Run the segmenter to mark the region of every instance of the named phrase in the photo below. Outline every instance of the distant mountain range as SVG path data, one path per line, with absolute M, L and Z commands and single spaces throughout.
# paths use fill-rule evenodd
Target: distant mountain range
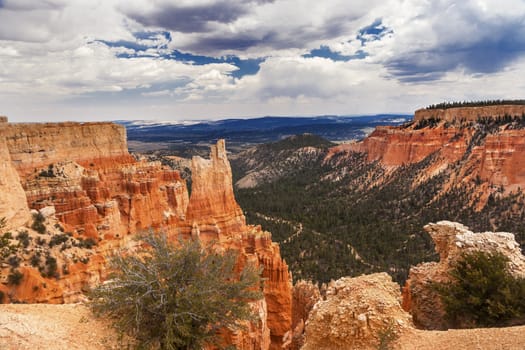
M 310 133 L 318 135 L 328 140 L 337 142 L 348 140 L 362 139 L 372 131 L 376 125 L 398 125 L 412 119 L 411 115 L 380 114 L 368 116 L 328 116 L 306 117 L 265 117 L 249 119 L 229 119 L 214 121 L 188 121 L 184 122 L 170 121 L 115 121 L 127 128 L 128 141 L 138 141 L 142 143 L 159 143 L 171 150 L 183 150 L 200 146 L 205 147 L 221 138 L 226 139 L 229 150 L 235 152 L 251 145 L 276 141 L 292 135 Z M 129 147 L 134 148 L 134 143 Z

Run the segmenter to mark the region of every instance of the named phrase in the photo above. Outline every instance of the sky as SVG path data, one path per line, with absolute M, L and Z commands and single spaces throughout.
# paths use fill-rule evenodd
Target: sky
M 427 105 L 447 101 L 525 98 L 525 0 L 513 0 L 179 0 L 0 0 L 0 115 L 7 115 L 12 122 L 48 121 L 151 120 L 169 120 L 173 121 L 265 116 L 356 115 L 383 113 L 410 113 Z

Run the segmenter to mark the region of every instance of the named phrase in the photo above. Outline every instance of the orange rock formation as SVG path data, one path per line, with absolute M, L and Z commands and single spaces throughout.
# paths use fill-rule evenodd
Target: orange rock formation
M 230 334 L 229 339 L 240 349 L 280 349 L 284 334 L 291 328 L 291 278 L 286 264 L 280 256 L 279 246 L 271 241 L 271 234 L 256 226 L 247 225 L 244 216 L 233 195 L 231 168 L 227 159 L 224 141 L 219 141 L 212 149 L 209 161 L 196 156 L 192 161 L 192 193 L 189 199 L 186 185 L 177 172 L 163 167 L 159 163 L 137 161 L 127 152 L 125 128 L 109 123 L 12 124 L 0 123 L 0 155 L 4 164 L 1 169 L 0 189 L 11 194 L 0 203 L 0 217 L 6 217 L 13 228 L 29 222 L 31 209 L 38 210 L 46 216 L 47 233 L 41 235 L 25 228 L 17 232 L 30 231 L 31 244 L 20 252 L 23 258 L 19 270 L 23 275 L 22 284 L 10 286 L 7 282 L 8 266 L 3 266 L 0 287 L 8 301 L 63 303 L 82 299 L 82 291 L 104 279 L 106 273 L 104 256 L 118 248 L 133 247 L 132 235 L 148 228 L 161 229 L 175 236 L 181 235 L 217 242 L 217 249 L 235 249 L 239 251 L 239 271 L 245 263 L 252 262 L 263 268 L 265 299 L 252 304 L 262 321 L 250 325 L 247 331 Z M 29 263 L 30 258 L 42 253 L 56 257 L 58 268 L 54 275 L 45 277 Z M 35 243 L 65 235 L 61 231 L 72 232 L 67 242 L 44 251 Z M 92 249 L 83 249 L 69 245 L 87 237 L 99 243 Z M 11 244 L 19 244 L 13 239 Z
M 376 128 L 374 132 L 362 141 L 352 144 L 336 147 L 330 152 L 329 157 L 339 152 L 365 152 L 369 162 L 378 161 L 388 169 L 419 162 L 432 155 L 434 157 L 427 176 L 432 176 L 453 163 L 461 161 L 461 172 L 458 178 L 467 181 L 474 178 L 478 178 L 495 186 L 504 186 L 507 193 L 525 187 L 525 129 L 512 127 L 511 124 L 496 126 L 490 131 L 483 130 L 484 126 L 469 122 L 465 122 L 473 112 L 468 108 L 452 108 L 444 111 L 456 110 L 455 118 L 461 118 L 463 121 L 445 122 L 446 117 L 432 126 L 418 127 L 418 120 L 424 119 L 421 115 L 421 111 L 416 112 L 416 121 L 410 126 L 381 126 Z M 506 106 L 494 106 L 483 109 L 486 113 L 499 111 L 496 107 Z M 518 108 L 525 110 L 525 106 L 510 106 Z M 426 113 L 430 110 L 422 110 Z
M 378 126 L 375 131 L 361 142 L 349 145 L 347 148 L 352 151 L 362 152 L 366 152 L 369 161 L 373 161 L 378 160 L 386 166 L 397 166 L 419 162 L 434 152 L 442 152 L 450 162 L 457 160 L 463 155 L 466 149 L 465 138 L 470 137 L 470 132 L 465 132 L 462 139 L 455 137 L 459 131 L 454 128 L 419 129 L 384 126 Z
M 26 202 L 24 190 L 22 187 L 19 176 L 11 160 L 11 156 L 8 150 L 5 138 L 8 124 L 6 123 L 7 119 L 0 120 L 0 193 L 2 193 L 2 199 L 0 202 L 0 209 L 1 217 L 5 218 L 8 230 L 22 225 L 30 218 L 29 209 Z
M 271 344 L 271 349 L 280 349 L 283 337 L 291 328 L 291 277 L 286 264 L 281 258 L 278 244 L 272 242 L 270 233 L 263 231 L 260 226 L 247 226 L 245 218 L 233 195 L 231 168 L 227 157 L 224 140 L 219 140 L 218 144 L 212 147 L 209 160 L 198 157 L 192 158 L 192 191 L 186 215 L 186 229 L 181 231 L 205 241 L 216 240 L 223 247 L 236 249 L 241 252 L 240 262 L 254 261 L 263 268 L 263 276 L 266 280 L 264 284 L 264 292 L 267 310 L 267 323 L 270 330 Z
M 326 299 L 316 303 L 313 308 L 306 323 L 306 342 L 301 349 L 306 350 L 372 349 L 378 349 L 380 334 L 388 331 L 397 336 L 412 329 L 412 321 L 410 315 L 401 308 L 399 294 L 399 287 L 387 273 L 377 273 L 353 278 L 344 277 L 330 284 L 326 293 Z
M 479 118 L 489 117 L 490 118 L 494 117 L 515 116 L 522 116 L 525 112 L 525 106 L 521 105 L 496 105 L 492 106 L 468 107 L 461 107 L 442 109 L 420 109 L 415 112 L 414 120 L 417 121 L 433 118 L 451 122 L 456 120 L 471 121 L 475 121 Z
M 133 158 L 128 152 L 125 129 L 117 124 L 101 122 L 97 123 L 80 123 L 69 122 L 65 123 L 23 124 L 7 124 L 5 138 L 13 164 L 21 176 L 24 177 L 38 169 L 57 162 L 68 161 L 73 161 L 85 167 L 89 166 L 97 168 L 135 162 Z

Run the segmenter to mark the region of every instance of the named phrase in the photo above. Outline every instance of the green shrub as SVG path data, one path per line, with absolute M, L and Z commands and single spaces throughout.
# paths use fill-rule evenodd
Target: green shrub
M 396 334 L 394 325 L 393 323 L 389 323 L 389 324 L 380 330 L 379 329 L 378 336 L 378 342 L 377 349 L 380 350 L 388 350 L 393 349 L 393 343 L 399 338 L 398 334 Z
M 45 220 L 45 217 L 40 213 L 38 213 L 33 215 L 33 222 L 31 228 L 37 232 L 41 234 L 47 233 L 46 232 L 46 228 L 44 224 Z
M 59 276 L 57 270 L 57 261 L 54 257 L 50 256 L 47 256 L 45 261 L 46 267 L 45 274 L 44 272 L 44 277 L 54 277 L 58 278 Z
M 22 246 L 26 249 L 29 245 L 31 240 L 31 238 L 29 235 L 28 231 L 24 230 L 25 231 L 21 231 L 17 236 L 17 238 Z
M 7 260 L 9 264 L 12 268 L 16 268 L 19 267 L 20 263 L 20 258 L 17 256 L 15 255 L 11 255 Z
M 97 242 L 92 238 L 88 238 L 84 240 L 83 238 L 78 238 L 78 242 L 72 244 L 74 245 L 81 248 L 91 249 L 93 246 L 97 245 Z
M 37 252 L 31 257 L 30 262 L 31 266 L 35 267 L 39 266 L 40 262 L 40 253 Z
M 141 347 L 154 343 L 160 343 L 161 349 L 201 349 L 204 344 L 218 344 L 219 340 L 218 331 L 224 327 L 240 327 L 237 321 L 255 318 L 247 302 L 261 298 L 259 273 L 252 265 L 248 265 L 238 277 L 234 270 L 237 258 L 231 250 L 222 255 L 215 252 L 210 248 L 204 248 L 196 241 L 180 242 L 180 247 L 175 248 L 164 235 L 158 236 L 150 234 L 142 238 L 151 248 L 132 255 L 116 255 L 111 262 L 114 273 L 111 280 L 92 291 L 92 307 L 97 314 L 106 314 L 115 318 L 115 325 L 120 331 L 133 333 Z
M 10 274 L 8 276 L 8 283 L 14 285 L 19 285 L 23 278 L 23 274 L 20 271 L 16 270 L 12 270 Z
M 513 277 L 507 269 L 508 258 L 500 253 L 472 252 L 463 254 L 450 273 L 452 281 L 447 283 L 435 283 L 434 287 L 440 295 L 445 307 L 446 314 L 453 327 L 462 328 L 500 326 L 504 326 L 525 322 L 525 279 Z
M 69 236 L 66 234 L 57 234 L 52 236 L 49 242 L 49 247 L 52 247 L 56 245 L 59 245 L 68 241 L 69 240 Z

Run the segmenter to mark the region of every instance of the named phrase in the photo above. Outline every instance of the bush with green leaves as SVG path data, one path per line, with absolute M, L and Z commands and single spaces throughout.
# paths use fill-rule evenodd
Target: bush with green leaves
M 46 233 L 45 218 L 41 213 L 35 213 L 37 214 L 33 214 L 33 222 L 31 226 L 32 229 L 41 234 L 42 234 Z
M 501 253 L 496 252 L 492 253 L 478 251 L 463 254 L 450 272 L 451 281 L 447 283 L 435 283 L 434 287 L 440 295 L 444 305 L 447 317 L 453 327 L 460 328 L 503 326 L 521 324 L 525 323 L 525 279 L 514 277 L 508 270 L 508 258 Z
M 235 329 L 241 326 L 239 320 L 256 320 L 248 302 L 262 298 L 259 270 L 248 263 L 240 274 L 235 271 L 237 256 L 234 251 L 227 251 L 222 255 L 208 246 L 203 248 L 198 241 L 181 241 L 177 244 L 170 243 L 165 235 L 149 234 L 141 238 L 149 246 L 134 254 L 118 254 L 111 259 L 111 267 L 114 272 L 110 280 L 93 290 L 91 294 L 93 311 L 99 315 L 108 315 L 114 319 L 116 328 L 120 331 L 133 335 L 139 345 L 147 347 L 153 344 L 160 344 L 161 349 L 201 349 L 204 344 L 220 345 L 219 331 L 226 327 Z
M 26 230 L 19 232 L 18 236 L 17 234 L 17 239 L 24 248 L 27 248 L 29 245 L 32 238 L 29 235 L 28 231 Z
M 18 270 L 14 270 L 12 269 L 10 274 L 8 276 L 8 283 L 14 285 L 19 285 L 21 282 L 23 278 L 23 274 Z

